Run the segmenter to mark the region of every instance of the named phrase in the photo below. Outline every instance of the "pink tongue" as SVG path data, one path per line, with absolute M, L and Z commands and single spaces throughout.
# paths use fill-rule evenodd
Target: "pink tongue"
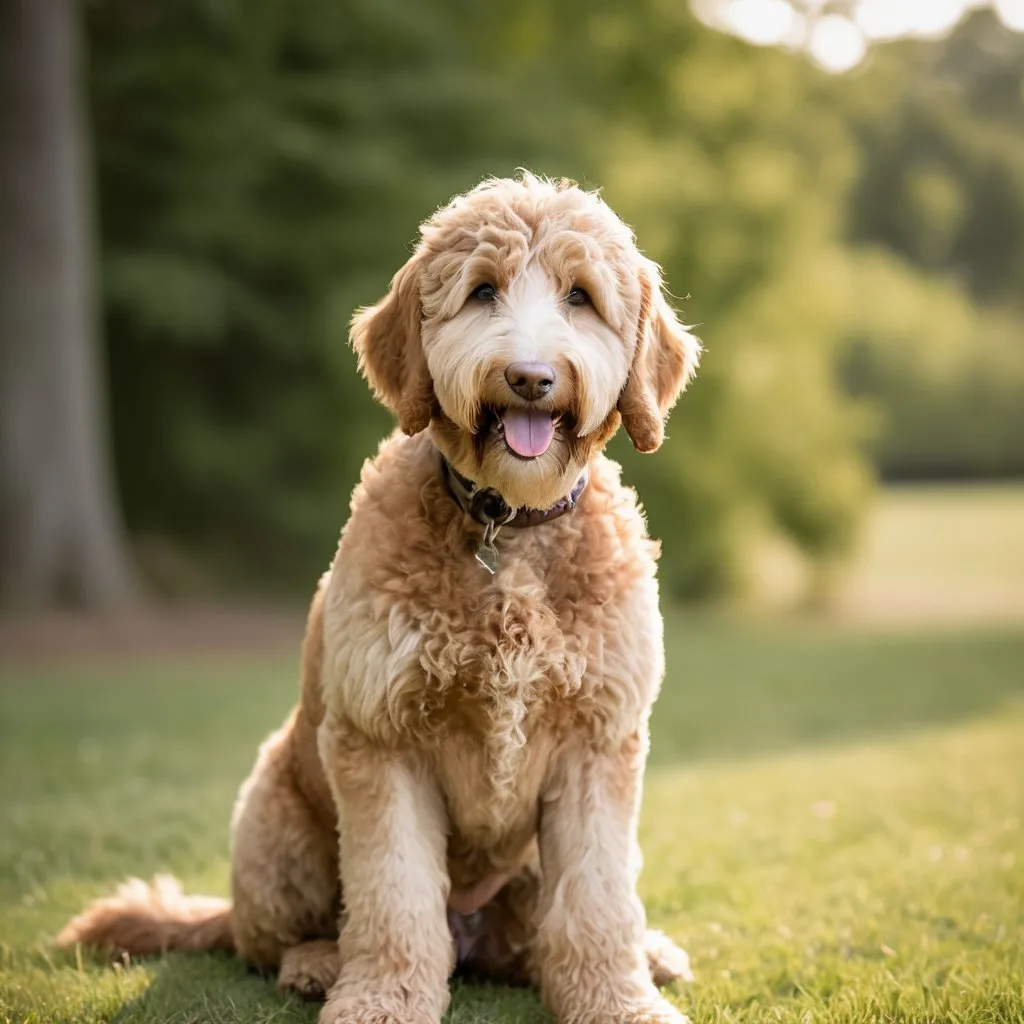
M 532 458 L 544 454 L 551 444 L 554 433 L 554 425 L 551 413 L 538 410 L 518 408 L 510 408 L 501 414 L 505 440 L 510 449 L 521 457 Z

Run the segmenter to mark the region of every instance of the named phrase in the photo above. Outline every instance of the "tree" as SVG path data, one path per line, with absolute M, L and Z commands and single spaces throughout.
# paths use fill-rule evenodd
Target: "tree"
M 379 299 L 424 215 L 486 174 L 512 174 L 517 166 L 606 186 L 609 203 L 629 220 L 677 293 L 694 293 L 683 314 L 698 321 L 708 350 L 698 382 L 673 416 L 670 444 L 653 460 L 616 448 L 649 508 L 652 531 L 664 540 L 663 580 L 674 595 L 700 596 L 728 586 L 742 554 L 751 510 L 814 559 L 830 559 L 849 539 L 866 481 L 851 404 L 834 386 L 832 365 L 846 271 L 836 216 L 854 164 L 845 127 L 812 69 L 782 53 L 751 50 L 696 23 L 684 4 L 663 0 L 528 0 L 498 6 L 455 0 L 416 5 L 405 0 L 247 0 L 186 0 L 164 5 L 108 0 L 89 6 L 91 81 L 103 226 L 103 300 L 111 366 L 115 450 L 130 529 L 162 538 L 218 573 L 303 589 L 330 557 L 359 466 L 391 425 L 357 376 L 345 334 L 353 306 Z
M 861 268 L 859 293 L 871 299 L 852 310 L 848 323 L 849 345 L 843 368 L 848 390 L 873 401 L 883 417 L 870 453 L 883 476 L 894 478 L 1019 477 L 1024 471 L 1024 198 L 1024 35 L 1007 32 L 990 10 L 979 10 L 966 17 L 949 37 L 939 42 L 907 40 L 878 48 L 872 70 L 845 89 L 846 110 L 860 142 L 861 167 L 847 203 L 847 233 L 854 247 L 870 250 Z
M 530 119 L 535 108 L 493 71 L 484 43 L 508 37 L 498 20 L 513 14 L 456 0 L 427 5 L 375 0 L 309 0 L 141 5 L 131 0 L 108 0 L 89 9 L 91 103 L 94 116 L 103 246 L 105 335 L 109 346 L 114 444 L 129 528 L 145 542 L 151 536 L 201 576 L 254 582 L 288 592 L 304 589 L 330 559 L 360 466 L 392 424 L 359 377 L 346 337 L 353 307 L 377 300 L 407 253 L 419 221 L 437 205 L 489 173 L 512 173 L 518 163 L 565 172 L 567 161 L 544 160 L 543 134 Z
M 618 437 L 612 447 L 648 508 L 652 533 L 663 539 L 662 581 L 669 594 L 696 599 L 741 585 L 754 547 L 768 532 L 786 541 L 816 569 L 826 569 L 849 549 L 870 488 L 870 473 L 858 445 L 865 431 L 860 407 L 842 393 L 834 365 L 844 340 L 854 265 L 842 239 L 841 210 L 856 168 L 856 154 L 828 78 L 800 59 L 776 50 L 752 47 L 701 27 L 683 5 L 657 0 L 631 4 L 565 1 L 553 6 L 566 21 L 549 35 L 557 41 L 559 65 L 573 42 L 581 49 L 570 69 L 579 95 L 592 97 L 592 117 L 581 136 L 609 201 L 637 230 L 639 240 L 662 265 L 684 315 L 706 343 L 700 373 L 672 415 L 665 449 L 654 459 L 638 456 Z M 589 34 L 572 30 L 589 19 Z
M 88 159 L 79 86 L 79 29 L 77 0 L 8 0 L 0 6 L 0 299 L 0 600 L 6 605 L 41 605 L 64 601 L 95 607 L 122 601 L 132 593 L 132 585 L 108 461 L 103 380 L 92 307 Z

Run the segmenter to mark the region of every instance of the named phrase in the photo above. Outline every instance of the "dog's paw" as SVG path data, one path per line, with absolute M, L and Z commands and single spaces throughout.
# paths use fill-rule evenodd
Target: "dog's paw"
M 323 1000 L 337 980 L 340 966 L 340 958 L 336 941 L 319 940 L 304 943 L 286 950 L 283 955 L 278 975 L 278 986 L 281 990 L 295 993 L 304 999 L 318 1001 Z
M 399 1014 L 380 1006 L 370 1004 L 337 1006 L 328 1000 L 319 1016 L 317 1024 L 436 1024 L 436 1021 L 430 1021 L 422 1017 L 410 1017 L 404 1014 Z
M 690 1024 L 689 1018 L 665 999 L 658 997 L 625 1007 L 600 1018 L 600 1024 Z
M 337 995 L 331 993 L 318 1018 L 318 1024 L 439 1024 L 440 1013 L 434 1014 L 400 996 L 393 999 L 384 994 L 369 991 L 364 994 L 348 992 Z
M 664 1000 L 659 1000 L 641 1008 L 638 1015 L 632 1015 L 622 1024 L 691 1024 L 690 1019 L 677 1008 Z
M 561 990 L 556 1000 L 548 1000 L 548 1005 L 552 1009 L 559 1024 L 690 1024 L 689 1019 L 660 994 L 652 985 L 631 985 L 626 980 L 621 987 L 609 987 L 597 981 L 593 984 Z
M 652 980 L 655 985 L 661 987 L 678 980 L 687 982 L 694 981 L 688 954 L 663 933 L 656 930 L 646 930 L 643 946 L 648 962 Z

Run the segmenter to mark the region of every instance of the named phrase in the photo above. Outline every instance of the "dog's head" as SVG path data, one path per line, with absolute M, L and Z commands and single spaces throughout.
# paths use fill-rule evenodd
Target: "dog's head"
M 381 401 L 397 415 L 401 429 L 412 435 L 429 427 L 434 441 L 456 469 L 485 487 L 496 488 L 512 506 L 549 507 L 572 487 L 589 458 L 607 442 L 621 422 L 638 451 L 652 452 L 661 445 L 668 411 L 696 368 L 700 346 L 679 322 L 664 297 L 658 267 L 637 250 L 632 232 L 597 195 L 565 182 L 552 183 L 525 173 L 520 179 L 489 180 L 448 204 L 422 225 L 418 246 L 379 303 L 356 313 L 351 336 L 363 372 Z

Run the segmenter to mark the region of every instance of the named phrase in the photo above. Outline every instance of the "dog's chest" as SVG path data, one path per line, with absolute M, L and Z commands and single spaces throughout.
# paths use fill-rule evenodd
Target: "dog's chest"
M 430 752 L 457 829 L 469 833 L 494 831 L 503 820 L 529 813 L 518 809 L 534 799 L 528 790 L 539 787 L 544 739 L 572 716 L 587 663 L 586 642 L 554 605 L 542 580 L 526 567 L 510 566 L 491 579 L 474 563 L 463 580 L 426 580 L 384 600 L 367 589 L 364 579 L 335 575 L 330 644 L 345 715 L 370 734 Z
M 481 587 L 473 600 L 436 610 L 426 619 L 417 644 L 421 686 L 407 693 L 411 713 L 425 733 L 463 739 L 478 744 L 489 756 L 503 758 L 508 750 L 526 744 L 532 720 L 543 707 L 573 699 L 587 664 L 581 638 L 568 629 L 532 579 L 528 584 Z
M 551 732 L 542 728 L 530 728 L 526 742 L 510 741 L 504 738 L 449 731 L 431 744 L 430 753 L 433 769 L 445 801 L 453 851 L 510 849 L 517 851 L 535 834 L 540 794 L 554 746 Z
M 329 674 L 325 679 L 325 698 L 372 735 L 398 734 L 393 738 L 423 743 L 449 736 L 471 737 L 501 762 L 510 749 L 525 744 L 531 718 L 543 707 L 573 702 L 586 670 L 590 642 L 549 598 L 545 583 L 526 566 L 512 565 L 491 579 L 474 563 L 466 573 L 443 572 L 384 586 L 373 588 L 363 576 L 338 563 L 332 576 L 325 619 L 325 640 Z

